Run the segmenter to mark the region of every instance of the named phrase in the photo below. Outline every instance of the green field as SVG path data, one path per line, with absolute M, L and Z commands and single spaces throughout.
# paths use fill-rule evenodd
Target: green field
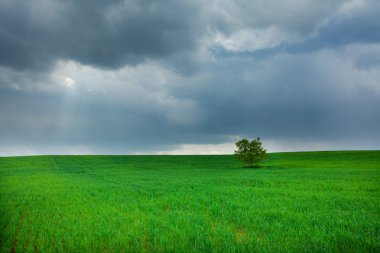
M 338 152 L 273 153 L 260 169 L 243 168 L 232 156 L 45 156 L 0 158 L 0 205 L 1 231 L 0 244 L 1 252 L 231 252 L 380 252 L 380 151 L 344 151 Z

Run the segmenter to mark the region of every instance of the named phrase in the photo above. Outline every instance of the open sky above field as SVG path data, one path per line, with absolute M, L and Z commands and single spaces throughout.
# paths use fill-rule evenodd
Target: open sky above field
M 200 153 L 231 153 L 234 148 L 233 142 L 240 138 L 260 136 L 269 151 L 341 149 L 380 149 L 380 0 L 270 0 L 239 1 L 227 0 L 213 1 L 189 0 L 177 1 L 129 0 L 93 1 L 27 0 L 0 0 L 0 155 L 51 154 L 118 154 L 153 153 L 187 154 Z

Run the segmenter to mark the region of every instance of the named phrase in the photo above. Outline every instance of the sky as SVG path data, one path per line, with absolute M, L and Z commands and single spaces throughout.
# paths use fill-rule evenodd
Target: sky
M 234 143 L 239 139 L 261 137 L 264 146 L 269 152 L 318 150 L 380 149 L 380 0 L 180 0 L 107 0 L 0 0 L 0 156 L 50 154 L 226 154 L 234 152 Z

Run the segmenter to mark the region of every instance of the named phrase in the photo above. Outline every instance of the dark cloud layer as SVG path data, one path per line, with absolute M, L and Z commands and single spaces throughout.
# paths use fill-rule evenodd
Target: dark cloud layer
M 375 1 L 333 1 L 327 2 L 305 1 L 221 1 L 217 3 L 207 3 L 203 1 L 115 1 L 55 1 L 51 0 L 15 1 L 0 0 L 0 154 L 22 154 L 24 146 L 40 153 L 66 152 L 61 147 L 85 147 L 84 151 L 118 153 L 151 152 L 175 149 L 182 144 L 215 144 L 234 141 L 234 138 L 260 136 L 273 143 L 305 143 L 305 147 L 316 147 L 309 143 L 327 143 L 322 147 L 360 148 L 380 148 L 380 32 L 380 5 Z
M 374 43 L 378 43 L 380 40 L 380 20 L 377 15 L 380 11 L 380 2 L 375 2 L 366 8 L 341 19 L 334 19 L 320 29 L 317 36 L 309 39 L 302 43 L 290 46 L 289 51 L 292 52 L 302 52 L 324 48 L 336 48 L 340 46 L 355 43 L 359 44 Z
M 0 1 L 0 21 L 1 25 L 0 36 L 0 64 L 6 66 L 18 69 L 49 69 L 58 59 L 68 59 L 103 68 L 119 68 L 127 64 L 135 65 L 149 58 L 158 58 L 167 57 L 179 51 L 191 50 L 196 46 L 198 34 L 196 23 L 192 22 L 193 14 L 197 12 L 197 7 L 185 1 L 166 1 L 162 4 L 155 1 L 53 1 Z
M 300 41 L 292 42 L 284 41 L 284 42 L 272 47 L 271 46 L 253 51 L 240 50 L 242 51 L 230 51 L 217 44 L 213 47 L 210 48 L 210 53 L 218 57 L 254 57 L 259 59 L 268 57 L 282 53 L 298 54 L 303 53 L 308 53 L 324 49 L 338 49 L 353 44 L 376 44 L 380 42 L 380 19 L 378 18 L 380 10 L 380 2 L 374 1 L 364 7 L 358 8 L 353 10 L 348 14 L 330 18 L 329 21 L 322 25 L 314 32 L 315 34 Z

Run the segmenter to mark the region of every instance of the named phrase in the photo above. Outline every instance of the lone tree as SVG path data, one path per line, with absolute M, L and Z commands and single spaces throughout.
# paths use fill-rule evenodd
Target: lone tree
M 265 149 L 262 146 L 262 142 L 261 142 L 259 137 L 256 139 L 251 140 L 253 141 L 246 140 L 248 139 L 243 139 L 235 143 L 237 147 L 238 151 L 236 149 L 234 154 L 237 159 L 245 163 L 247 167 L 259 167 L 259 162 L 267 158 L 268 156 Z

